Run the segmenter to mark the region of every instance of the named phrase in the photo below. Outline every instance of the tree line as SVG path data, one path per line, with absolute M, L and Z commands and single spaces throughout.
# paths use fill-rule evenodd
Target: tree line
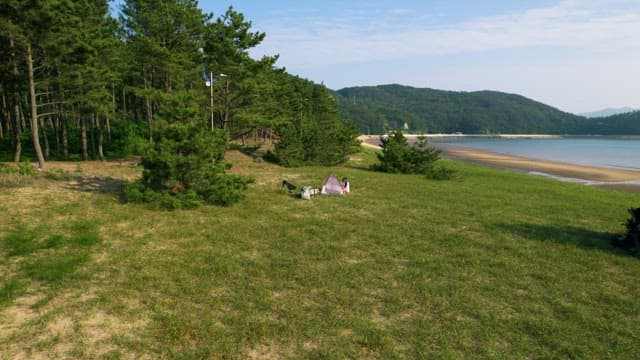
M 410 132 L 451 133 L 459 132 L 475 134 L 520 133 L 545 134 L 570 134 L 583 135 L 592 134 L 611 135 L 640 134 L 640 112 L 616 115 L 605 118 L 588 118 L 564 112 L 552 107 L 516 94 L 510 94 L 493 91 L 460 92 L 411 87 L 398 85 L 344 88 L 335 92 L 342 115 L 352 119 L 363 133 L 382 133 L 389 130 L 407 128 Z
M 0 76 L 0 159 L 18 161 L 23 158 L 36 159 L 42 169 L 48 159 L 102 159 L 139 153 L 143 148 L 151 146 L 163 131 L 175 124 L 195 125 L 203 131 L 221 130 L 225 139 L 243 141 L 250 138 L 276 140 L 273 158 L 286 165 L 299 165 L 308 163 L 333 164 L 344 160 L 353 147 L 357 131 L 353 125 L 339 116 L 337 103 L 326 87 L 292 75 L 276 65 L 278 55 L 253 59 L 248 52 L 263 41 L 267 34 L 252 30 L 250 21 L 231 7 L 219 17 L 201 11 L 196 0 L 125 0 L 117 19 L 110 14 L 108 0 L 3 0 L 0 5 Z

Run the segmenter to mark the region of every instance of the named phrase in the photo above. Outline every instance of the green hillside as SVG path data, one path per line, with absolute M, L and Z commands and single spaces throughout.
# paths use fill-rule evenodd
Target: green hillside
M 411 132 L 446 133 L 460 132 L 476 134 L 493 133 L 593 134 L 640 134 L 640 122 L 629 120 L 633 116 L 640 117 L 639 112 L 603 118 L 590 119 L 561 111 L 555 108 L 519 95 L 493 91 L 459 92 L 420 88 L 397 85 L 384 85 L 368 87 L 353 87 L 339 90 L 335 93 L 342 115 L 353 120 L 363 133 L 380 133 L 387 129 L 402 128 L 406 122 Z
M 589 119 L 590 126 L 589 127 L 591 133 L 596 134 L 610 135 L 631 134 L 640 134 L 640 110 L 632 112 L 614 115 L 606 117 Z

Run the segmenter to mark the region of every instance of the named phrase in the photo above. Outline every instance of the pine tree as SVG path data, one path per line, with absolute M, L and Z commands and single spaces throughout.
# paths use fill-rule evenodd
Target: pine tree
M 153 124 L 155 119 L 165 122 L 183 121 L 188 122 L 197 120 L 201 111 L 197 105 L 204 102 L 205 94 L 198 75 L 203 62 L 201 50 L 206 23 L 211 16 L 203 14 L 197 6 L 197 2 L 190 0 L 127 0 L 124 7 L 122 20 L 125 40 L 135 67 L 135 75 L 131 78 L 134 95 L 143 101 L 145 118 L 147 122 L 149 140 L 153 140 Z
M 436 149 L 428 147 L 426 137 L 419 137 L 417 144 L 410 146 L 407 139 L 400 130 L 396 130 L 380 138 L 382 151 L 378 154 L 379 164 L 374 165 L 374 169 L 384 172 L 394 173 L 417 174 L 427 174 L 433 171 L 435 162 L 440 158 L 440 151 Z M 444 171 L 438 170 L 438 176 L 443 175 L 451 175 Z
M 250 57 L 248 51 L 262 42 L 266 34 L 259 32 L 251 32 L 251 22 L 246 21 L 243 15 L 230 7 L 224 14 L 208 25 L 204 45 L 204 51 L 206 66 L 218 80 L 213 84 L 216 96 L 214 102 L 217 127 L 227 130 L 233 138 L 245 136 L 258 127 L 270 124 L 273 103 L 271 97 L 274 78 L 273 68 L 278 56 L 270 57 L 266 56 L 259 60 L 255 60 Z

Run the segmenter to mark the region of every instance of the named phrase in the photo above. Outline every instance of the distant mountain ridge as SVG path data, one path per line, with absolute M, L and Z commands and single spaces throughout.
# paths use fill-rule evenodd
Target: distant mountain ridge
M 581 113 L 577 115 L 580 115 L 589 118 L 607 117 L 609 116 L 628 113 L 638 110 L 630 107 L 622 107 L 620 108 L 607 108 L 596 111 Z
M 378 134 L 390 129 L 402 129 L 406 127 L 410 132 L 441 133 L 494 134 L 502 133 L 523 134 L 574 134 L 578 135 L 593 134 L 611 135 L 640 134 L 640 111 L 611 116 L 606 118 L 589 118 L 565 112 L 550 106 L 519 95 L 487 90 L 471 92 L 448 91 L 426 88 L 417 88 L 395 84 L 387 85 L 343 88 L 334 92 L 342 116 L 354 121 L 362 133 Z

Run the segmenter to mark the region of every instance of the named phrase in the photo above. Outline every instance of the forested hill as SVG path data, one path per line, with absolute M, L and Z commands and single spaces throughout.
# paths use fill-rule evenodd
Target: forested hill
M 640 110 L 632 112 L 613 115 L 606 117 L 588 119 L 588 132 L 593 134 L 612 135 L 640 135 Z
M 380 133 L 387 129 L 395 129 L 402 128 L 406 122 L 411 132 L 448 133 L 458 132 L 479 134 L 486 133 L 537 133 L 560 134 L 583 134 L 592 133 L 591 128 L 596 122 L 583 117 L 561 111 L 552 107 L 516 94 L 510 94 L 493 91 L 463 92 L 446 91 L 424 88 L 416 88 L 398 85 L 383 85 L 379 86 L 345 88 L 337 91 L 336 95 L 341 113 L 344 117 L 352 119 L 363 133 Z M 607 119 L 598 119 L 601 123 Z

